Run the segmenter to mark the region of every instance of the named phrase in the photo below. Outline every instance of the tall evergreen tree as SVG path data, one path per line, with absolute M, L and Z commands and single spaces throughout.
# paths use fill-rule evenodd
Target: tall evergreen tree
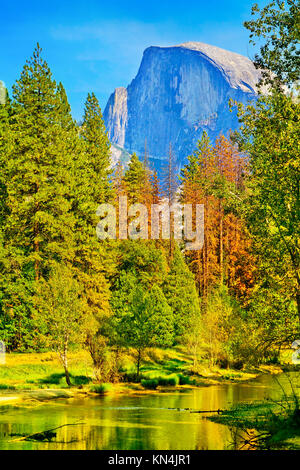
M 0 227 L 3 226 L 5 214 L 7 210 L 6 204 L 7 202 L 6 179 L 6 167 L 7 155 L 10 150 L 12 143 L 11 133 L 10 131 L 9 120 L 11 108 L 7 90 L 1 85 L 0 81 L 0 166 L 2 170 L 0 173 Z
M 24 327 L 32 317 L 34 282 L 47 275 L 53 263 L 71 261 L 74 254 L 73 231 L 75 224 L 75 217 L 71 211 L 72 179 L 72 159 L 68 147 L 67 129 L 63 129 L 61 125 L 57 87 L 47 63 L 41 58 L 41 50 L 38 44 L 32 58 L 25 64 L 20 78 L 13 88 L 13 97 L 9 119 L 9 134 L 12 141 L 6 156 L 5 172 L 7 199 L 7 214 L 3 227 L 3 238 L 6 251 L 6 285 L 2 291 L 2 306 L 4 313 L 14 320 L 14 324 L 17 329 L 12 347 L 18 347 L 21 340 L 17 340 L 24 332 Z M 26 334 L 22 339 L 24 345 L 26 342 Z
M 85 105 L 84 118 L 81 131 L 81 135 L 85 142 L 86 162 L 86 168 L 90 181 L 90 189 L 95 200 L 99 204 L 103 202 L 107 202 L 111 196 L 111 187 L 109 179 L 111 172 L 111 165 L 110 144 L 106 130 L 100 106 L 98 100 L 93 92 L 92 94 L 88 94 Z
M 13 245 L 22 252 L 22 261 L 28 268 L 33 267 L 35 280 L 46 273 L 52 260 L 69 260 L 72 256 L 74 217 L 70 210 L 71 206 L 70 198 L 72 185 L 70 168 L 72 163 L 66 143 L 66 132 L 60 125 L 59 102 L 56 83 L 52 78 L 51 72 L 47 64 L 41 57 L 41 49 L 37 45 L 32 58 L 24 67 L 20 79 L 13 88 L 13 95 L 11 124 L 14 146 L 8 156 L 8 180 L 7 184 L 8 202 L 10 213 L 5 227 L 6 235 Z
M 147 170 L 136 154 L 134 153 L 131 158 L 128 169 L 125 174 L 124 178 L 126 191 L 130 204 L 139 203 L 145 203 L 145 197 L 144 190 Z
M 111 185 L 109 180 L 110 170 L 110 146 L 105 129 L 101 111 L 97 98 L 93 94 L 88 96 L 85 107 L 84 119 L 80 132 L 82 147 L 74 161 L 74 172 L 76 183 L 72 210 L 76 214 L 75 237 L 75 258 L 74 265 L 77 272 L 78 279 L 84 287 L 88 307 L 99 321 L 109 314 L 109 286 L 105 275 L 110 269 L 107 250 L 107 244 L 103 241 L 97 239 L 96 228 L 98 221 L 96 214 L 97 209 L 100 204 L 108 201 L 112 196 Z
M 174 254 L 173 258 L 172 258 L 170 270 L 165 280 L 163 288 L 166 300 L 173 311 L 174 317 L 175 339 L 179 342 L 181 341 L 186 330 L 188 330 L 191 326 L 190 320 L 196 316 L 200 316 L 199 299 L 197 293 L 193 275 L 189 270 L 179 249 L 178 245 L 175 245 Z

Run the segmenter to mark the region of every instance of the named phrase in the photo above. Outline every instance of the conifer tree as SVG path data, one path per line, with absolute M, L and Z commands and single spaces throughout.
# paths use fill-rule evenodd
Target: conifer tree
M 10 128 L 9 124 L 10 108 L 10 102 L 7 91 L 3 86 L 0 90 L 0 165 L 1 169 L 0 176 L 0 227 L 2 228 L 6 211 L 7 210 L 6 205 L 7 200 L 6 199 L 7 195 L 6 186 L 6 171 L 7 155 L 10 150 L 12 142 Z
M 243 174 L 246 170 L 246 160 L 228 140 L 223 136 L 217 139 L 215 146 L 211 144 L 206 134 L 204 134 L 193 155 L 189 157 L 189 161 L 182 173 L 182 196 L 183 202 L 194 204 L 204 204 L 205 218 L 204 245 L 202 249 L 187 254 L 191 268 L 195 274 L 199 292 L 206 297 L 211 289 L 219 285 L 226 284 L 233 292 L 235 296 L 246 302 L 253 286 L 254 259 L 251 252 L 251 242 L 244 223 L 241 218 L 244 188 L 243 183 Z
M 47 63 L 42 59 L 40 46 L 37 45 L 32 58 L 25 64 L 20 78 L 14 86 L 9 119 L 9 134 L 11 141 L 6 156 L 6 163 L 5 167 L 7 216 L 3 225 L 3 238 L 6 251 L 6 285 L 2 291 L 2 308 L 5 315 L 13 320 L 14 325 L 11 342 L 12 347 L 26 346 L 31 341 L 28 336 L 34 307 L 33 302 L 34 282 L 47 275 L 54 262 L 64 262 L 71 261 L 74 254 L 73 231 L 75 224 L 75 217 L 71 210 L 72 185 L 72 159 L 68 147 L 68 130 L 62 128 L 57 87 Z
M 167 199 L 169 208 L 170 226 L 169 252 L 170 259 L 173 257 L 174 247 L 174 215 L 172 211 L 172 206 L 176 201 L 176 194 L 178 187 L 178 178 L 176 160 L 173 151 L 171 143 L 170 142 L 168 156 L 166 165 L 163 169 L 163 194 Z
M 167 301 L 169 305 L 173 310 L 175 334 L 176 341 L 180 342 L 182 339 L 184 334 L 191 326 L 190 319 L 200 315 L 199 300 L 196 289 L 193 275 L 188 268 L 181 253 L 177 244 L 175 244 L 174 255 L 172 259 L 169 273 L 165 280 L 163 289 Z
M 81 147 L 74 161 L 74 172 L 76 183 L 72 210 L 76 214 L 75 235 L 75 257 L 74 264 L 79 282 L 84 287 L 88 308 L 92 310 L 95 317 L 101 323 L 102 319 L 109 314 L 109 287 L 105 272 L 110 270 L 106 243 L 102 240 L 98 240 L 96 233 L 97 219 L 96 212 L 99 205 L 109 200 L 112 196 L 111 185 L 109 180 L 110 168 L 110 146 L 104 125 L 101 110 L 97 99 L 94 94 L 89 94 L 85 106 L 84 119 L 80 132 Z
M 34 276 L 36 280 L 45 274 L 51 265 L 51 260 L 69 260 L 72 256 L 74 217 L 70 210 L 71 204 L 70 200 L 72 183 L 70 170 L 72 164 L 66 143 L 66 131 L 60 127 L 60 115 L 58 111 L 59 104 L 56 84 L 52 77 L 51 72 L 46 62 L 41 58 L 41 50 L 38 44 L 32 57 L 24 66 L 21 77 L 13 88 L 11 127 L 14 144 L 12 150 L 8 156 L 8 179 L 7 183 L 8 203 L 10 213 L 5 227 L 6 235 L 14 246 L 21 254 L 20 262 L 34 271 Z
M 110 144 L 106 130 L 100 106 L 98 101 L 94 93 L 88 95 L 85 105 L 83 125 L 82 124 L 81 135 L 85 143 L 86 161 L 86 169 L 89 173 L 90 185 L 90 189 L 96 202 L 99 204 L 103 202 L 107 202 L 111 196 L 111 189 L 109 179 L 111 172 L 111 167 Z
M 124 179 L 126 191 L 128 199 L 131 204 L 138 203 L 144 203 L 144 189 L 145 185 L 146 173 L 145 167 L 138 157 L 134 152 L 128 165 L 128 170 L 126 171 Z

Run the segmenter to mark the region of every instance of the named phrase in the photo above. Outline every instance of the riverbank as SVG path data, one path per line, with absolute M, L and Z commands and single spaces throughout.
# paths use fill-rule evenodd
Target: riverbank
M 300 396 L 299 392 L 300 384 L 300 378 L 297 372 L 287 374 L 283 374 L 280 383 L 281 394 L 275 399 L 266 398 L 262 401 L 257 400 L 244 403 L 238 403 L 223 411 L 217 415 L 207 417 L 210 421 L 227 426 L 232 429 L 235 429 L 235 436 L 239 442 L 238 449 L 251 450 L 300 450 Z
M 263 401 L 269 403 L 277 402 L 281 403 L 282 385 L 285 391 L 291 377 L 298 376 L 298 372 L 275 377 L 270 374 L 262 374 L 257 379 L 244 383 L 221 383 L 214 385 L 180 390 L 175 387 L 164 390 L 142 392 L 108 393 L 100 398 L 86 393 L 81 389 L 50 389 L 20 392 L 24 400 L 1 408 L 0 449 L 47 450 L 99 450 L 103 449 L 186 450 L 223 450 L 244 448 L 244 437 L 248 438 L 248 433 L 262 432 L 236 427 L 243 418 L 239 413 L 229 422 L 220 424 L 210 418 L 224 417 L 221 410 L 228 411 L 233 407 L 237 409 L 241 404 L 251 410 L 252 406 Z M 54 430 L 55 435 L 49 441 L 48 430 Z M 264 415 L 268 407 L 255 409 Z M 296 448 L 298 442 L 289 442 L 289 448 Z
M 38 400 L 58 398 L 62 397 L 89 396 L 104 394 L 143 394 L 186 389 L 214 385 L 221 383 L 237 383 L 251 381 L 261 374 L 267 373 L 276 374 L 282 371 L 280 367 L 270 366 L 262 366 L 256 369 L 241 370 L 221 369 L 217 367 L 211 368 L 204 365 L 198 369 L 196 374 L 191 372 L 192 366 L 192 359 L 181 348 L 174 350 L 154 350 L 147 356 L 141 369 L 142 383 L 134 383 L 131 379 L 134 375 L 134 364 L 130 356 L 124 358 L 125 380 L 114 384 L 106 384 L 98 385 L 94 383 L 93 366 L 89 354 L 85 351 L 78 351 L 70 353 L 69 361 L 72 387 L 68 387 L 66 383 L 63 370 L 56 355 L 50 352 L 43 353 L 7 354 L 5 364 L 0 366 L 0 405 L 18 400 Z

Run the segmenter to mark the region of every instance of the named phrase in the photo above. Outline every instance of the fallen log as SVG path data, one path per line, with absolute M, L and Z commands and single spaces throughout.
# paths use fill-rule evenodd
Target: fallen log
M 189 411 L 191 413 L 200 413 L 204 414 L 211 413 L 217 413 L 219 414 L 223 412 L 224 410 L 219 409 L 217 410 L 194 410 L 190 408 L 182 408 L 184 409 L 178 408 L 167 408 L 170 410 L 185 411 Z
M 217 413 L 219 414 L 223 412 L 225 410 L 221 410 L 219 409 L 217 410 L 191 410 L 190 413 L 204 413 L 202 414 L 207 413 L 205 414 L 210 413 Z
M 86 423 L 78 422 L 74 422 L 76 423 L 71 423 L 62 425 L 51 429 L 39 432 L 30 435 L 19 437 L 21 438 L 11 440 L 10 442 L 19 442 L 25 440 L 47 441 L 50 442 L 53 437 L 56 437 L 57 433 L 53 431 L 55 431 L 64 427 L 68 426 L 72 426 L 85 424 Z

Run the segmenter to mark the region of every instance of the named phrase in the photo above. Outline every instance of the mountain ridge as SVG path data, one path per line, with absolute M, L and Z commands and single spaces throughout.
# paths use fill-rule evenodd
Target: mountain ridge
M 147 146 L 147 153 L 158 167 L 162 158 L 166 158 L 170 142 L 180 167 L 184 164 L 188 156 L 205 130 L 213 141 L 221 133 L 227 135 L 238 127 L 238 120 L 235 113 L 230 112 L 228 104 L 230 98 L 245 104 L 256 97 L 256 85 L 260 77 L 260 73 L 248 57 L 200 42 L 187 42 L 174 46 L 151 46 L 145 49 L 137 75 L 127 87 L 117 88 L 110 97 L 104 112 L 104 118 L 110 140 L 130 153 L 135 152 L 142 157 Z

